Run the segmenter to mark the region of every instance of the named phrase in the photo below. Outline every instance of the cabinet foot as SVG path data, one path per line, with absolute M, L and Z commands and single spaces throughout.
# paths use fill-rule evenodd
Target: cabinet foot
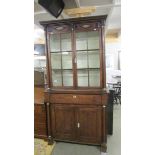
M 102 154 L 107 152 L 107 147 L 106 143 L 102 143 L 104 144 L 101 144 L 101 155 L 102 155 Z
M 52 137 L 50 136 L 48 136 L 48 144 L 51 145 L 55 142 L 54 141 Z

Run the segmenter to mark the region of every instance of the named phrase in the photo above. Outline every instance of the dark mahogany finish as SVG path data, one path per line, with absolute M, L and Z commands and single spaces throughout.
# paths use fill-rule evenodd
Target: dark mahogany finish
M 77 123 L 78 121 L 80 123 L 80 127 L 78 128 L 77 133 L 78 140 L 86 143 L 99 144 L 102 142 L 102 120 L 101 116 L 102 112 L 102 107 L 95 107 L 97 106 L 91 107 L 82 107 L 82 106 L 77 109 Z
M 41 25 L 44 26 L 46 37 L 46 51 L 47 63 L 48 89 L 45 90 L 44 97 L 44 101 L 46 105 L 47 119 L 47 128 L 48 138 L 51 143 L 55 140 L 63 141 L 80 143 L 85 144 L 90 144 L 101 145 L 101 151 L 106 152 L 107 132 L 106 111 L 106 107 L 108 99 L 108 95 L 106 91 L 105 67 L 104 34 L 104 23 L 106 19 L 106 16 L 99 16 L 97 17 L 93 17 L 74 19 L 52 21 L 44 22 L 40 22 Z M 78 71 L 76 59 L 77 55 L 76 44 L 76 32 L 88 32 L 90 31 L 94 31 L 98 32 L 99 46 L 98 50 L 99 54 L 99 68 L 97 68 L 99 72 L 99 83 L 96 87 L 90 86 L 90 82 L 89 71 L 88 72 L 88 86 L 78 86 Z M 57 34 L 60 38 L 62 33 L 70 33 L 71 41 L 71 53 L 73 80 L 72 86 L 64 86 L 64 80 L 62 74 L 63 73 L 62 64 L 61 65 L 61 69 L 58 71 L 61 73 L 62 79 L 61 86 L 55 86 L 52 74 L 54 72 L 52 67 L 51 56 L 51 49 L 50 38 L 53 34 Z M 62 58 L 61 40 L 60 42 L 60 51 L 56 51 L 55 53 L 59 52 L 61 55 L 61 62 Z M 87 55 L 89 50 L 87 46 Z
M 50 107 L 52 108 L 51 109 L 52 113 L 51 112 L 52 123 L 53 137 L 55 138 L 67 140 L 74 140 L 75 138 L 75 112 L 74 107 L 70 107 L 62 105 L 54 105 Z

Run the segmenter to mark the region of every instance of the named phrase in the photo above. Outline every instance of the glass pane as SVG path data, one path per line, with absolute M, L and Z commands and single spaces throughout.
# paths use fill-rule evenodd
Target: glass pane
M 88 68 L 87 57 L 87 51 L 78 51 L 77 54 L 77 68 Z
M 68 34 L 61 34 L 61 47 L 62 51 L 71 51 L 71 34 L 70 33 Z
M 78 86 L 88 86 L 88 70 L 79 70 L 77 71 L 78 81 Z
M 65 69 L 72 69 L 72 52 L 62 52 L 62 68 Z
M 78 32 L 80 33 L 76 33 L 76 50 L 86 50 L 87 48 L 87 32 Z
M 99 36 L 98 31 L 91 31 L 93 32 L 88 32 L 88 49 L 99 49 Z
M 100 85 L 100 70 L 98 69 L 92 69 L 94 70 L 89 70 L 89 86 L 99 87 Z
M 61 69 L 61 53 L 51 53 L 51 61 L 52 69 Z
M 52 70 L 52 74 L 53 86 L 62 86 L 62 79 L 61 70 Z
M 63 70 L 63 85 L 66 86 L 73 86 L 73 75 L 72 70 Z
M 60 35 L 58 34 L 52 34 L 50 37 L 50 44 L 51 52 L 55 52 L 60 51 Z
M 88 51 L 88 58 L 89 64 L 89 68 L 100 68 L 100 60 L 99 57 L 100 59 L 99 55 L 99 51 Z

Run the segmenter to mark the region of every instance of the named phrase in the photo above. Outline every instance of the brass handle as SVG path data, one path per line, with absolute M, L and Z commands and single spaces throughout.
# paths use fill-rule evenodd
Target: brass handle
M 74 98 L 76 98 L 75 94 L 73 97 Z
M 77 123 L 77 128 L 80 128 L 80 123 Z

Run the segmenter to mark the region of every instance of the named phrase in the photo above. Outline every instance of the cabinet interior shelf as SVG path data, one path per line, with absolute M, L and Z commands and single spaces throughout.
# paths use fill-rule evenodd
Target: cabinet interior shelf
M 85 49 L 81 50 L 76 50 L 76 52 L 80 51 L 78 52 L 83 51 L 98 51 L 100 49 Z M 70 51 L 65 50 L 67 51 L 60 50 L 62 51 L 50 51 L 50 53 L 58 53 L 69 52 L 73 52 L 69 50 Z
M 76 50 L 77 52 L 80 51 L 96 51 L 100 49 L 85 49 L 83 50 Z
M 97 70 L 101 68 L 99 68 L 77 68 L 77 70 Z M 54 69 L 54 68 L 51 70 L 74 70 L 72 69 Z
M 69 52 L 73 52 L 71 51 L 67 51 L 69 50 L 64 51 L 63 50 L 59 51 L 50 51 L 50 53 L 56 53 Z

